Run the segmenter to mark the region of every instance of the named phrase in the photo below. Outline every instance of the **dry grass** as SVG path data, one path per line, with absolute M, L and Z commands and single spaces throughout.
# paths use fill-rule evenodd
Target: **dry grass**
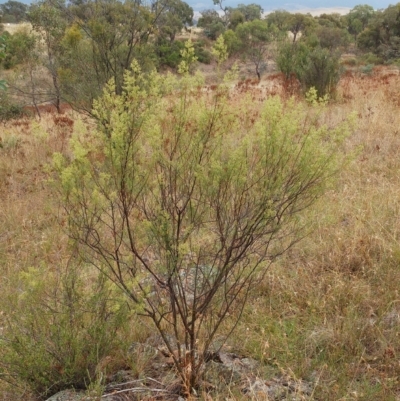
M 26 30 L 30 31 L 32 29 L 32 25 L 29 23 L 3 23 L 4 31 L 10 32 L 9 33 L 12 35 L 16 33 L 16 32 L 20 32 L 22 30 Z
M 231 340 L 231 345 L 240 351 L 262 361 L 269 370 L 313 382 L 313 400 L 398 400 L 400 396 L 400 336 L 400 297 L 399 293 L 400 271 L 400 127 L 400 77 L 397 72 L 382 68 L 369 75 L 348 74 L 341 81 L 337 100 L 328 106 L 324 117 L 328 125 L 334 125 L 353 112 L 358 116 L 357 128 L 347 140 L 346 151 L 354 156 L 341 172 L 337 183 L 305 217 L 312 222 L 312 233 L 273 265 L 264 281 L 254 289 L 243 319 Z M 62 121 L 50 113 L 39 122 L 27 119 L 8 124 L 1 129 L 2 146 L 0 151 L 0 293 L 5 294 L 17 290 L 9 286 L 17 273 L 31 266 L 45 265 L 50 269 L 56 269 L 69 258 L 59 207 L 53 190 L 48 184 L 44 168 L 55 151 L 67 152 L 67 140 L 75 126 L 69 122 L 80 118 L 69 112 Z M 276 76 L 272 84 L 256 87 L 250 82 L 240 85 L 232 99 L 246 91 L 252 94 L 255 104 L 271 94 L 283 92 Z M 8 394 L 1 399 L 12 399 L 6 388 L 0 386 L 0 393 Z
M 307 216 L 313 220 L 313 233 L 294 248 L 271 269 L 265 282 L 254 291 L 251 306 L 236 335 L 236 341 L 246 338 L 247 351 L 284 371 L 293 372 L 294 376 L 313 381 L 316 385 L 314 397 L 321 400 L 395 400 L 400 396 L 399 365 L 400 339 L 398 333 L 400 326 L 399 284 L 400 276 L 400 219 L 400 177 L 399 173 L 400 125 L 399 103 L 400 79 L 398 75 L 379 68 L 372 76 L 347 76 L 342 79 L 337 103 L 328 107 L 327 124 L 339 121 L 350 111 L 357 113 L 359 120 L 357 129 L 347 141 L 347 152 L 356 152 L 352 162 L 343 168 L 337 184 Z

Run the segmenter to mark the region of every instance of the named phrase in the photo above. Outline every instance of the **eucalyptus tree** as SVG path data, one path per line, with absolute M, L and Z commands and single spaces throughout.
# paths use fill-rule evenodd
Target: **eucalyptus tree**
M 44 1 L 36 3 L 30 7 L 28 18 L 31 23 L 34 30 L 40 38 L 36 43 L 41 48 L 41 52 L 44 56 L 42 61 L 50 75 L 52 82 L 52 92 L 47 100 L 52 102 L 60 113 L 62 98 L 61 84 L 59 75 L 60 59 L 63 52 L 61 43 L 67 26 L 67 22 L 60 11 L 58 7 L 55 7 L 51 0 L 44 0 Z
M 261 80 L 261 73 L 269 55 L 271 54 L 271 45 L 278 36 L 278 32 L 274 26 L 269 26 L 266 21 L 260 20 L 254 20 L 254 21 L 243 23 L 238 26 L 235 32 L 241 43 L 241 50 L 244 57 L 253 63 L 257 77 Z
M 157 31 L 156 33 L 158 37 L 165 38 L 165 37 L 169 38 L 170 42 L 174 41 L 177 34 L 179 33 L 185 28 L 193 25 L 193 19 L 194 11 L 188 4 L 180 0 L 162 0 L 154 4 L 154 13 L 158 14 L 157 9 L 162 9 L 158 16 L 156 25 Z
M 345 17 L 347 21 L 347 28 L 350 34 L 354 35 L 355 38 L 366 28 L 369 22 L 373 17 L 375 13 L 374 8 L 369 5 L 366 4 L 362 5 L 358 5 L 351 9 L 349 13 Z
M 28 5 L 18 1 L 10 0 L 0 5 L 0 11 L 2 15 L 2 21 L 8 23 L 19 23 L 26 20 L 27 17 Z
M 289 21 L 291 17 L 291 13 L 285 10 L 276 10 L 267 14 L 266 18 L 265 19 L 268 23 L 268 24 L 276 26 L 280 31 L 288 31 L 289 29 Z

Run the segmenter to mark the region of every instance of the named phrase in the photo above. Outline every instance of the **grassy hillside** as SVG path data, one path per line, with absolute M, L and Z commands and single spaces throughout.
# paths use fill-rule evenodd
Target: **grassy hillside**
M 264 281 L 255 286 L 242 319 L 228 345 L 237 352 L 262 362 L 265 371 L 312 383 L 313 391 L 308 400 L 397 400 L 400 395 L 400 366 L 398 361 L 400 352 L 400 301 L 399 297 L 400 267 L 400 78 L 398 71 L 381 67 L 369 74 L 350 73 L 341 78 L 337 99 L 326 107 L 322 117 L 327 126 L 334 126 L 355 112 L 358 125 L 346 142 L 346 154 L 351 155 L 349 164 L 344 165 L 334 187 L 311 209 L 301 217 L 311 222 L 310 233 L 271 267 Z M 69 153 L 68 141 L 74 129 L 85 127 L 90 131 L 94 122 L 68 109 L 63 116 L 45 112 L 40 121 L 28 117 L 6 123 L 0 131 L 0 294 L 0 334 L 16 314 L 21 314 L 21 324 L 30 319 L 23 314 L 24 303 L 17 296 L 27 290 L 25 282 L 35 280 L 35 299 L 38 306 L 58 297 L 54 289 L 62 287 L 61 277 L 75 259 L 64 231 L 66 223 L 54 188 L 49 181 L 48 165 L 54 152 Z M 97 373 L 103 370 L 108 376 L 129 363 L 124 352 L 133 342 L 145 339 L 151 329 L 127 313 L 124 324 L 114 337 L 122 338 L 120 352 L 113 348 L 94 367 Z M 231 102 L 247 93 L 252 96 L 255 110 L 267 95 L 287 96 L 280 77 L 261 80 L 261 87 L 248 81 L 233 88 Z M 0 348 L 0 400 L 29 400 L 29 393 L 23 383 L 18 387 L 8 385 L 10 365 L 5 365 Z M 93 291 L 93 276 L 87 272 L 80 278 L 84 296 Z M 233 388 L 231 394 L 221 394 L 207 399 L 242 399 Z M 135 368 L 140 378 L 142 365 L 137 362 Z M 49 322 L 45 319 L 34 323 L 44 325 Z M 58 366 L 50 366 L 49 370 L 58 370 Z

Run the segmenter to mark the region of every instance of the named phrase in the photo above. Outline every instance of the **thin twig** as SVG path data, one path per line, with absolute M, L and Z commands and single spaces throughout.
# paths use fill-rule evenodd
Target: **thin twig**
M 122 383 L 115 384 L 111 385 L 108 385 L 107 388 L 113 388 L 122 386 L 134 383 L 139 383 L 144 381 L 146 379 L 138 379 L 136 380 L 130 381 Z
M 158 384 L 163 386 L 164 387 L 165 387 L 165 383 L 164 385 L 163 383 L 156 380 L 152 378 L 148 377 L 146 379 L 154 382 Z
M 120 394 L 126 392 L 147 392 L 145 391 L 156 392 L 169 393 L 169 391 L 168 390 L 160 389 L 154 389 L 142 387 L 135 387 L 137 388 L 133 388 L 116 391 L 112 393 L 102 395 L 101 398 L 104 398 L 113 395 Z

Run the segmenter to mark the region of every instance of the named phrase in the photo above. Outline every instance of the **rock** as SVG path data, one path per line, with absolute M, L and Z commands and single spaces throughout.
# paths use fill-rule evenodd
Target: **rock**
M 213 361 L 209 361 L 205 367 L 204 380 L 208 382 L 217 387 L 221 385 L 232 384 L 236 384 L 240 382 L 242 378 L 241 374 L 231 366 L 227 366 L 226 364 L 220 363 Z
M 400 324 L 400 313 L 397 309 L 393 309 L 385 315 L 383 316 L 382 321 L 385 327 L 387 328 L 391 328 L 395 327 Z
M 221 360 L 224 365 L 240 373 L 250 374 L 254 370 L 259 367 L 259 362 L 251 358 L 243 358 L 233 353 L 228 353 L 220 352 L 219 355 Z
M 88 397 L 87 397 L 85 392 L 77 392 L 74 390 L 68 389 L 59 392 L 55 394 L 46 400 L 47 401 L 84 401 L 88 400 Z
M 256 369 L 260 366 L 259 362 L 254 359 L 250 358 L 244 358 L 240 360 L 243 367 L 247 369 L 252 371 Z
M 257 378 L 249 383 L 247 386 L 242 389 L 242 392 L 252 398 L 278 401 L 278 400 L 285 401 L 298 401 L 307 399 L 312 392 L 312 388 L 311 384 L 300 380 L 295 380 L 280 378 L 277 377 L 267 381 Z
M 85 391 L 78 392 L 72 389 L 68 389 L 57 393 L 46 400 L 47 401 L 96 401 L 100 398 L 97 396 L 92 396 L 88 395 Z M 102 401 L 120 401 L 122 398 L 117 395 L 109 394 L 107 395 L 103 395 L 101 398 Z

